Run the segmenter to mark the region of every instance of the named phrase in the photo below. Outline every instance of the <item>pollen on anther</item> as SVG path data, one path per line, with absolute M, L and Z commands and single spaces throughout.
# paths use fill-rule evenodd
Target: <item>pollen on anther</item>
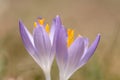
M 45 19 L 43 17 L 42 19 L 38 19 L 38 23 L 41 25 L 45 25 L 44 24 Z
M 67 40 L 67 45 L 69 48 L 71 44 L 72 44 L 74 40 L 74 30 L 70 29 L 68 29 L 67 32 L 68 37 Z
M 45 29 L 48 34 L 50 30 L 50 28 L 48 24 L 47 24 L 46 23 Z

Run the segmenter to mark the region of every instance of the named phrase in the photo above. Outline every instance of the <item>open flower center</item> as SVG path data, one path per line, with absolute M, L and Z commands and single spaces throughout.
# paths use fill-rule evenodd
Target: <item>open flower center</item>
M 44 26 L 45 25 L 45 29 L 48 34 L 50 31 L 50 26 L 47 24 L 45 24 L 45 20 L 44 18 L 41 18 L 36 21 L 38 22 L 34 22 L 34 27 L 37 27 L 37 25 Z
M 68 34 L 67 43 L 67 47 L 70 47 L 71 43 L 72 44 L 74 40 L 74 30 L 70 29 L 67 29 L 67 36 Z

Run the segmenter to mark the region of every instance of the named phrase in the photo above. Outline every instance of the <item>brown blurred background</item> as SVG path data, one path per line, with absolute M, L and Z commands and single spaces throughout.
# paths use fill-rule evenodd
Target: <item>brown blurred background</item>
M 89 38 L 91 43 L 93 41 L 98 33 L 100 33 L 102 37 L 99 45 L 94 55 L 87 64 L 76 72 L 74 74 L 70 79 L 71 80 L 120 80 L 120 0 L 0 0 L 0 80 L 45 80 L 44 77 L 43 73 L 41 69 L 27 52 L 24 47 L 19 33 L 19 31 L 18 22 L 20 18 L 31 32 L 32 32 L 33 27 L 33 23 L 37 17 L 41 16 L 45 18 L 47 23 L 51 24 L 52 19 L 57 15 L 60 15 L 62 19 L 63 24 L 68 28 L 72 28 L 76 31 L 75 32 L 76 35 L 80 34 Z M 52 80 L 58 80 L 58 69 L 55 61 L 54 64 L 52 68 Z

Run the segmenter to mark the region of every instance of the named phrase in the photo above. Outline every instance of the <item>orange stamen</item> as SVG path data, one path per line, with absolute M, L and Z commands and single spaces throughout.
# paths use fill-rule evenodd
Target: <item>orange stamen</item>
M 72 44 L 74 40 L 74 30 L 70 29 L 68 29 L 67 32 L 68 36 L 67 43 L 67 47 L 70 47 L 71 43 Z
M 48 24 L 46 24 L 45 29 L 48 34 L 50 32 L 50 28 Z
M 41 25 L 45 25 L 44 24 L 45 19 L 43 17 L 42 19 L 38 19 L 38 23 Z

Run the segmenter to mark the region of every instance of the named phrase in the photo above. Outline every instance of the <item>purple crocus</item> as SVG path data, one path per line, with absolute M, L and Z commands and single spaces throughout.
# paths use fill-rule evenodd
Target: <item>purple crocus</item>
M 56 58 L 59 70 L 59 72 L 60 80 L 68 80 L 73 73 L 80 68 L 85 64 L 86 64 L 88 60 L 89 60 L 95 51 L 97 47 L 100 40 L 100 34 L 98 34 L 96 38 L 90 46 L 89 47 L 89 43 L 88 38 L 83 37 L 79 35 L 75 40 L 74 42 L 74 31 L 71 29 L 66 30 L 63 26 L 64 25 L 59 25 L 62 27 L 59 29 L 59 33 L 57 37 L 56 44 L 57 45 L 56 48 Z
M 54 19 L 53 18 L 53 22 L 51 28 L 51 30 L 49 26 L 49 25 L 44 23 L 44 18 L 39 18 L 34 22 L 34 26 L 33 35 L 30 34 L 30 33 L 22 22 L 23 21 L 19 21 L 19 24 L 20 34 L 22 38 L 23 44 L 24 42 L 25 47 L 28 52 L 33 58 L 42 69 L 45 75 L 46 80 L 51 80 L 50 75 L 51 66 L 54 59 L 54 56 L 56 52 L 56 38 L 59 26 L 60 19 L 59 16 L 55 16 L 57 17 Z

